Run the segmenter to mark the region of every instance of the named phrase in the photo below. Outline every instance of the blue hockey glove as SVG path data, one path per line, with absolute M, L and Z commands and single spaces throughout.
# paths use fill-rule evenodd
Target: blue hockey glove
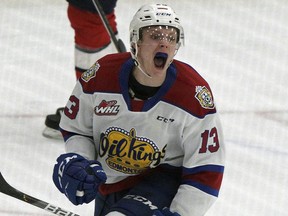
M 175 212 L 174 213 L 169 210 L 169 208 L 163 208 L 163 210 L 156 210 L 153 214 L 153 216 L 179 216 L 181 215 Z
M 61 193 L 64 193 L 73 204 L 77 205 L 90 202 L 95 199 L 99 184 L 105 182 L 107 178 L 105 173 L 102 168 L 100 163 L 96 161 L 90 161 L 79 155 L 74 153 L 61 154 L 57 159 L 57 162 L 54 167 L 53 174 L 53 179 L 54 183 Z

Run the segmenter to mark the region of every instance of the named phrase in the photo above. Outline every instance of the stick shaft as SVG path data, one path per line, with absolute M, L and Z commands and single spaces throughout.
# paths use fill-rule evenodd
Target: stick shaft
M 93 3 L 103 23 L 106 29 L 118 52 L 122 52 L 119 47 L 117 39 L 115 36 L 115 35 L 107 19 L 104 11 L 103 10 L 103 9 L 98 0 L 92 0 Z
M 35 206 L 37 207 L 45 210 L 56 215 L 67 216 L 81 216 L 77 214 L 76 214 L 59 207 L 52 204 L 48 203 L 44 201 L 31 196 L 16 189 L 7 183 L 0 171 L 0 192 L 1 192 L 9 196 L 11 196 L 22 201 Z

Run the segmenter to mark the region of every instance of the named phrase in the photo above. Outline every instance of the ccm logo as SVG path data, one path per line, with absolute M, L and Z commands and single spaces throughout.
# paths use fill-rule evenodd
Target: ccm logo
M 60 208 L 60 207 L 55 206 L 48 203 L 46 207 L 44 209 L 53 213 L 57 215 L 64 216 L 78 216 L 80 215 L 76 214 L 73 213 Z
M 165 117 L 161 116 L 157 116 L 157 118 L 156 119 L 165 123 L 174 122 L 174 119 L 170 118 L 169 119 Z

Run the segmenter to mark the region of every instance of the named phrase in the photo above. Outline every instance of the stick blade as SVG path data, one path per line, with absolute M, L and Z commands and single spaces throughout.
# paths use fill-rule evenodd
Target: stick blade
M 0 192 L 5 193 L 3 194 L 7 194 L 9 195 L 11 191 L 12 186 L 8 184 L 6 180 L 4 178 L 1 172 L 0 173 Z

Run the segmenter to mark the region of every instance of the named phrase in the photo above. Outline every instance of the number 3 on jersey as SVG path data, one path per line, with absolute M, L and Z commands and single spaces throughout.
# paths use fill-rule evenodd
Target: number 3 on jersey
M 78 113 L 79 109 L 79 100 L 76 96 L 72 95 L 71 97 L 70 95 L 69 101 L 67 105 L 64 110 L 65 115 L 71 119 L 75 119 Z
M 214 127 L 209 131 L 210 130 L 206 130 L 201 134 L 202 142 L 201 148 L 199 149 L 199 153 L 206 153 L 207 151 L 207 150 L 212 153 L 217 152 L 220 147 L 219 142 L 218 135 L 216 127 Z M 212 144 L 211 142 L 212 140 Z

